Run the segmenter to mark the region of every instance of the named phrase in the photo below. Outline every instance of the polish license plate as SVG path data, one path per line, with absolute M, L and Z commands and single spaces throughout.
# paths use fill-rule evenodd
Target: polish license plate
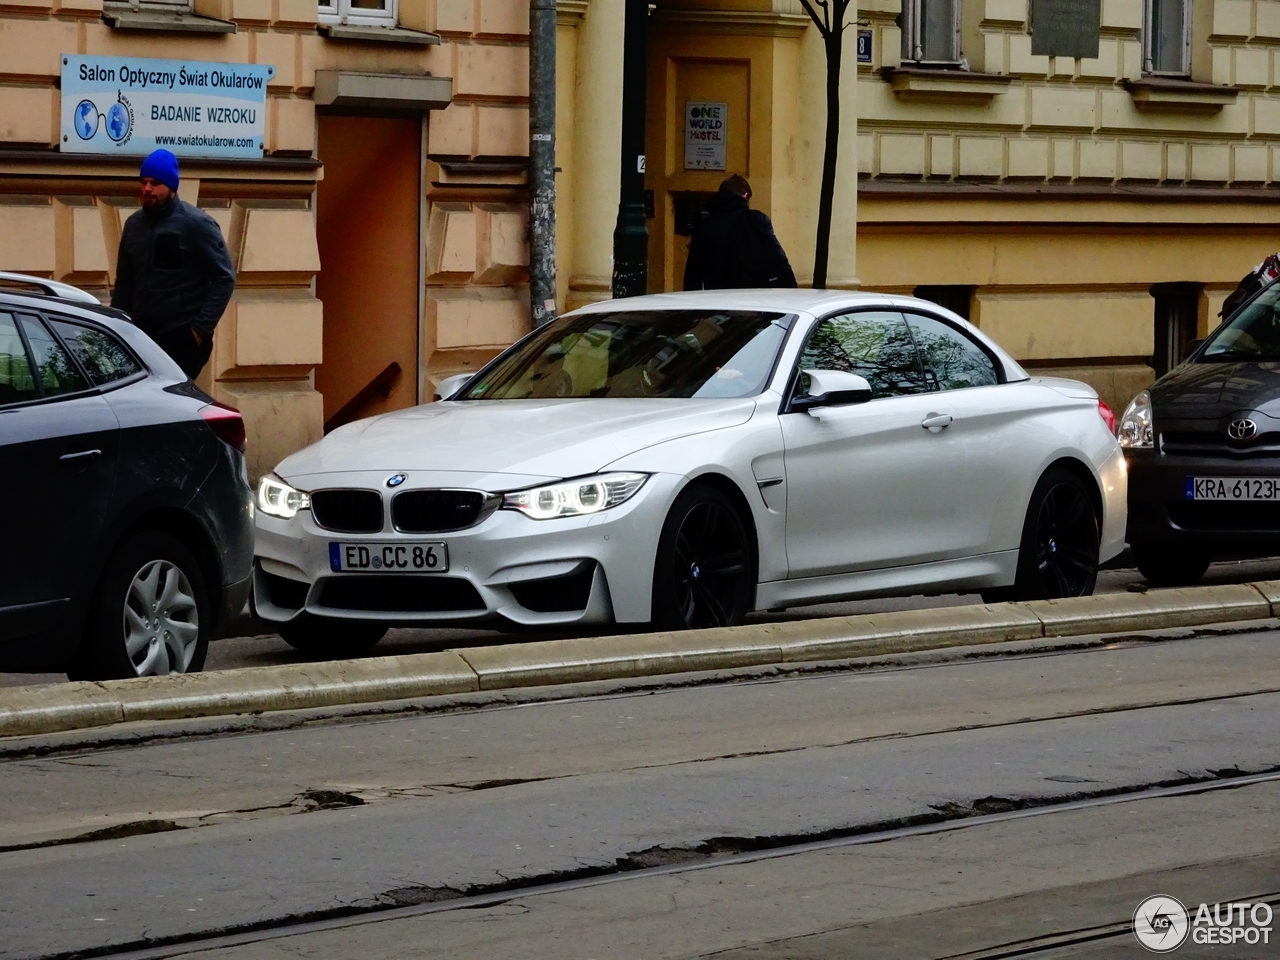
M 334 572 L 439 573 L 448 571 L 449 563 L 447 545 L 442 542 L 381 543 L 371 542 L 329 542 L 330 569 Z
M 1280 478 L 1256 477 L 1241 478 L 1221 477 L 1210 478 L 1200 477 L 1186 477 L 1186 499 L 1198 501 L 1280 501 Z

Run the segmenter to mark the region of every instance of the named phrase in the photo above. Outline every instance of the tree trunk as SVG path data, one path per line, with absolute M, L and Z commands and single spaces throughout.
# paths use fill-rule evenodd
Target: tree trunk
M 815 257 L 812 286 L 816 289 L 826 289 L 827 275 L 840 126 L 840 87 L 843 34 L 840 17 L 834 30 L 824 37 L 826 57 L 826 106 L 827 110 L 824 157 L 819 202 Z

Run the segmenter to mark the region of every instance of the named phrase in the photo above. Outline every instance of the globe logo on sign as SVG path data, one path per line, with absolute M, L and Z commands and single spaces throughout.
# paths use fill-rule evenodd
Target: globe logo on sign
M 1143 947 L 1155 953 L 1167 953 L 1177 949 L 1187 938 L 1190 926 L 1188 913 L 1180 901 L 1170 896 L 1158 895 L 1147 898 L 1141 903 L 1135 912 L 1132 923 L 1135 936 Z
M 128 138 L 132 125 L 132 115 L 128 102 L 122 97 L 109 107 L 105 116 L 105 127 L 108 137 L 116 143 L 122 142 Z M 99 123 L 103 117 L 92 100 L 84 99 L 76 106 L 73 117 L 73 125 L 78 136 L 84 140 L 90 140 L 96 135 Z
M 118 142 L 125 138 L 131 125 L 131 118 L 128 110 L 123 103 L 117 101 L 108 109 L 106 117 L 106 129 L 109 137 L 113 140 Z
M 86 99 L 81 101 L 74 110 L 74 125 L 77 135 L 82 139 L 88 140 L 94 136 L 97 130 L 99 114 L 94 102 Z

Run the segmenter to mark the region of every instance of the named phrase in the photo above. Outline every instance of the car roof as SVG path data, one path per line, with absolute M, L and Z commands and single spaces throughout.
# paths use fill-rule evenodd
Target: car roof
M 799 312 L 820 313 L 843 306 L 885 305 L 899 301 L 924 303 L 910 298 L 899 298 L 879 293 L 843 290 L 792 289 L 778 289 L 704 290 L 655 294 L 617 300 L 607 300 L 587 305 L 574 312 L 579 313 L 627 310 L 680 309 L 761 310 L 794 313 Z
M 43 311 L 54 309 L 59 313 L 99 322 L 117 331 L 121 325 L 133 326 L 126 313 L 115 308 L 102 305 L 4 288 L 0 288 L 0 306 L 31 309 Z

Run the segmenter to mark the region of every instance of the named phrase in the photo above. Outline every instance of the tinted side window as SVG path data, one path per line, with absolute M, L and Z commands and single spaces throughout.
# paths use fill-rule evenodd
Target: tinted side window
M 34 317 L 20 316 L 19 320 L 32 352 L 36 370 L 36 376 L 45 397 L 49 397 L 78 392 L 88 389 L 89 385 L 71 358 L 42 323 Z
M 800 359 L 800 368 L 838 370 L 863 376 L 871 384 L 873 398 L 897 396 L 924 392 L 927 388 L 911 334 L 901 314 L 888 312 L 858 312 L 821 321 L 812 331 Z
M 0 313 L 0 405 L 4 405 L 37 399 L 38 393 L 28 357 L 13 316 L 7 313 Z
M 54 319 L 51 324 L 93 382 L 99 386 L 132 376 L 140 371 L 140 366 L 124 346 L 115 337 L 99 329 L 67 321 Z
M 931 390 L 946 390 L 995 384 L 999 382 L 994 363 L 984 351 L 961 333 L 943 322 L 923 315 L 906 314 L 925 367 L 925 376 Z

